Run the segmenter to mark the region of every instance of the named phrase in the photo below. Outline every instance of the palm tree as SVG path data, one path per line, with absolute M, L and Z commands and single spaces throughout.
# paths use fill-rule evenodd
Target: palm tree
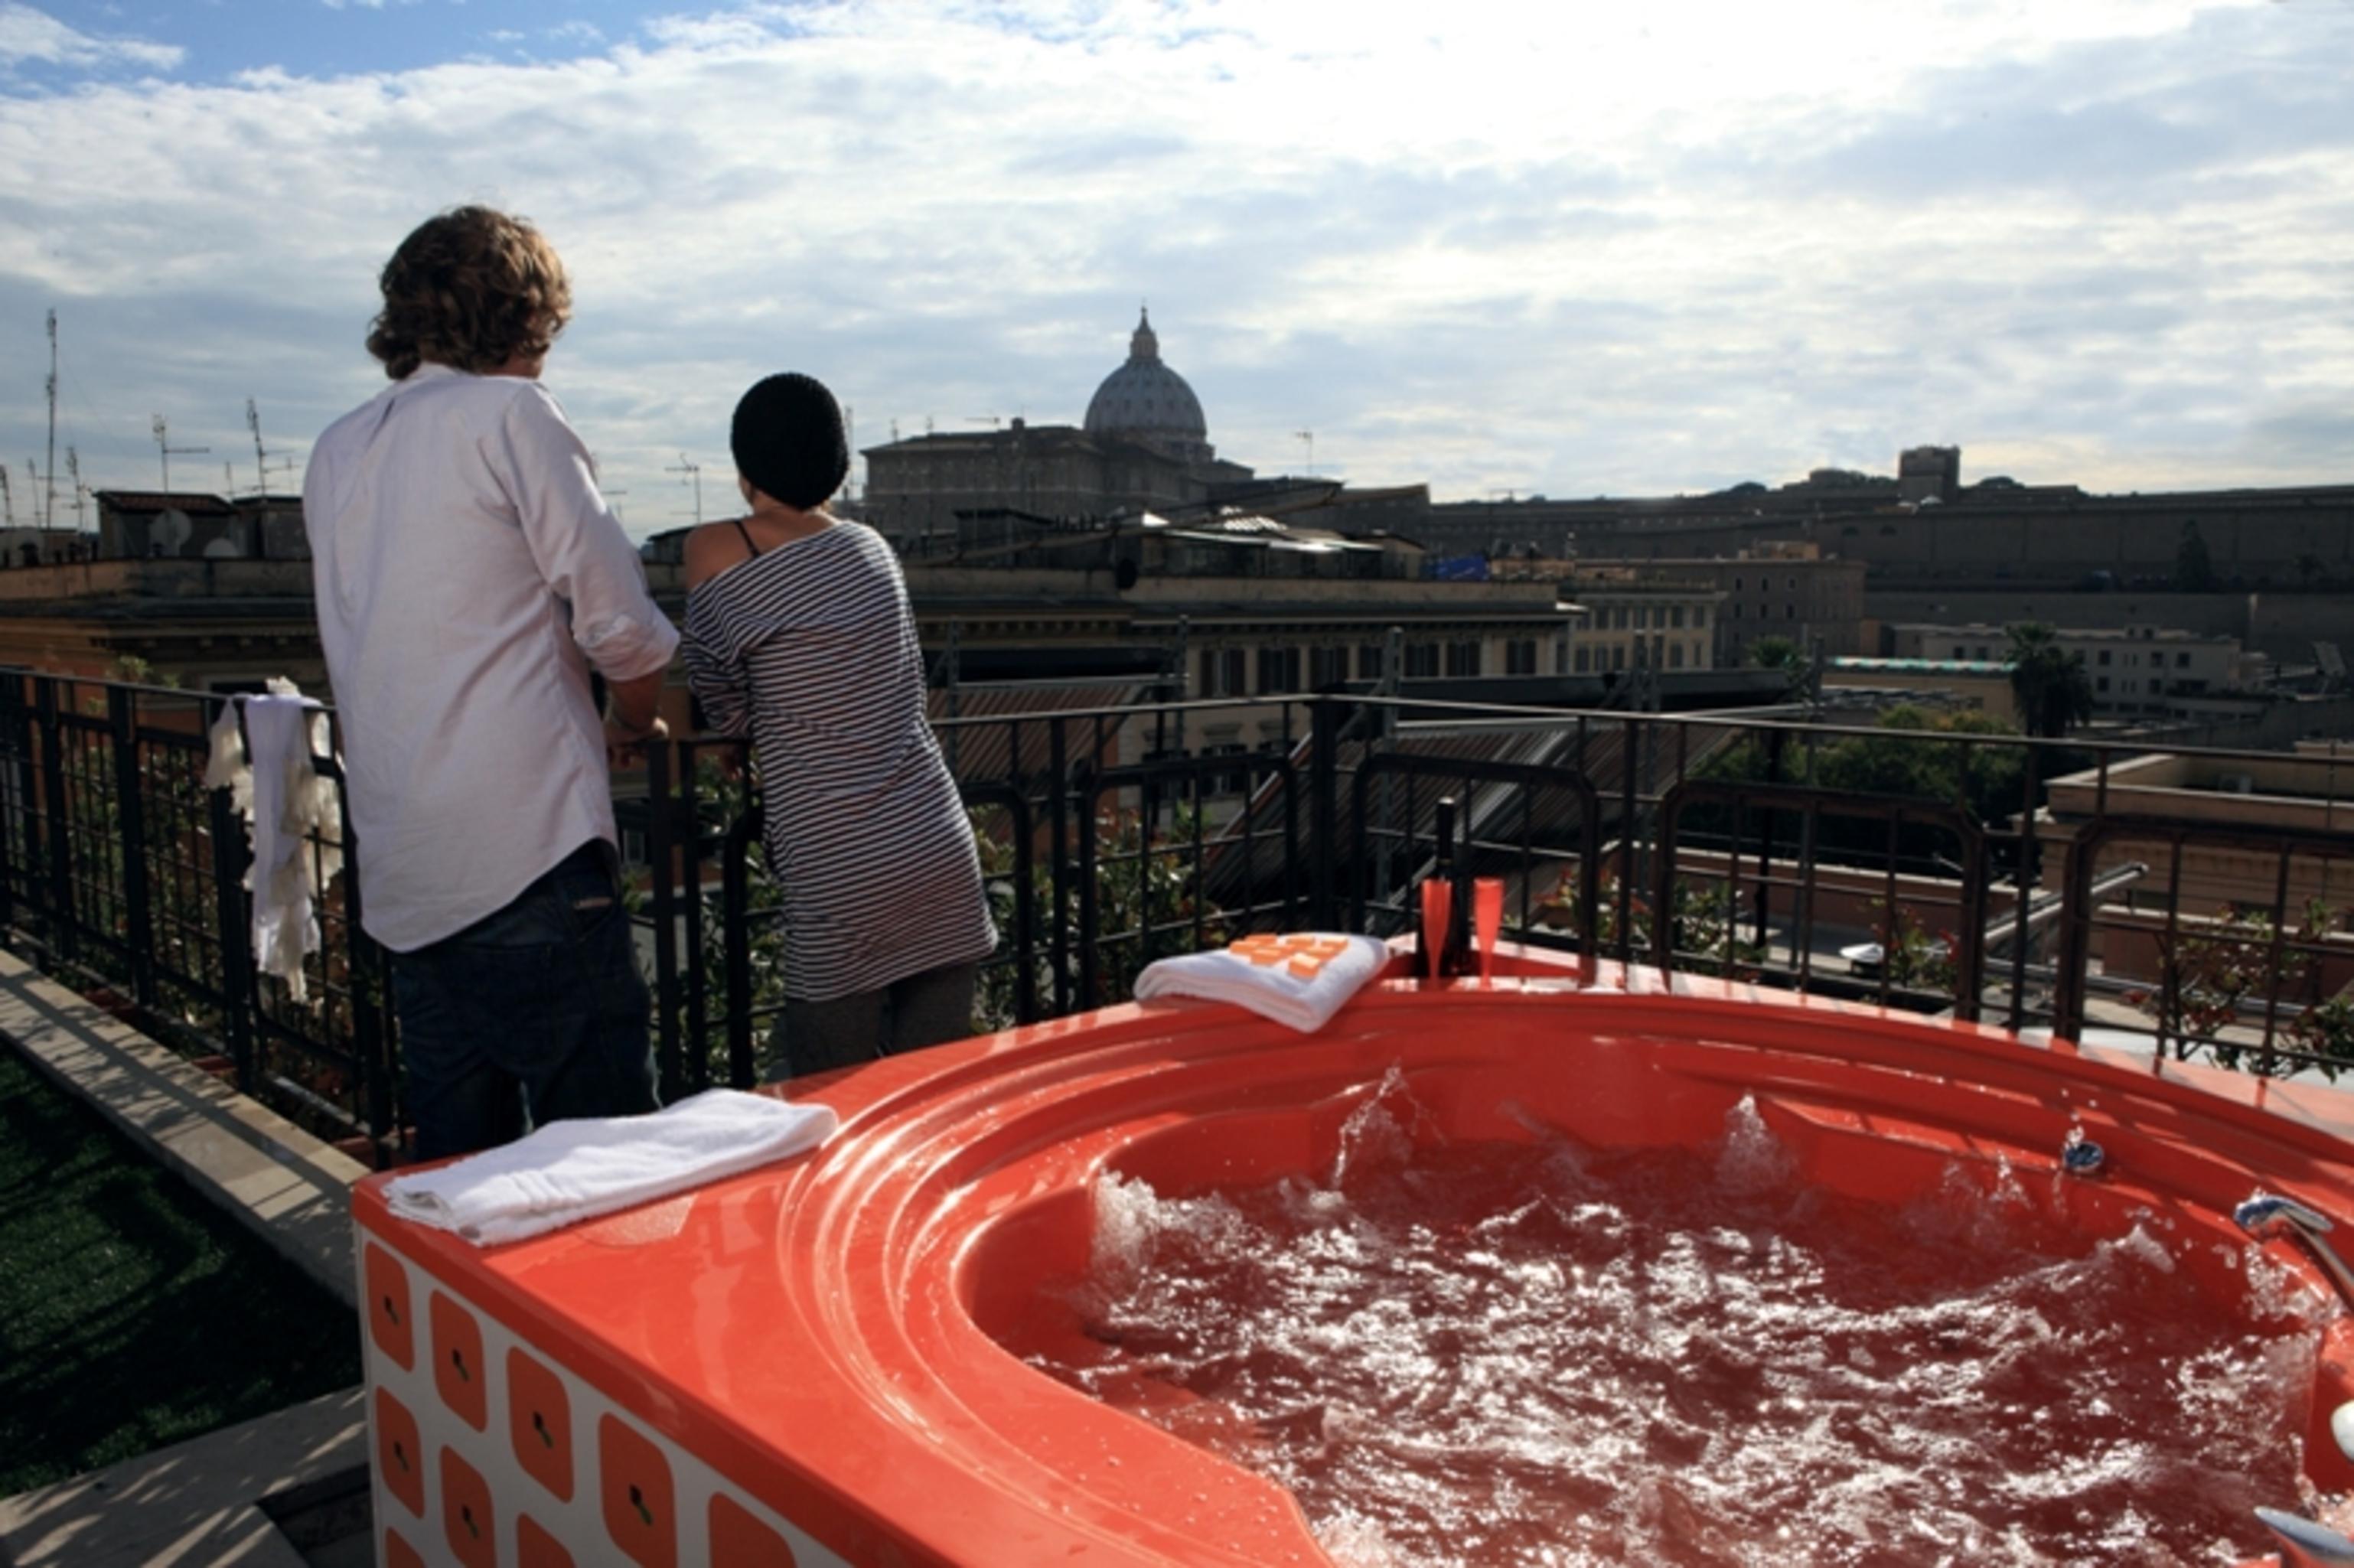
M 2010 683 L 2022 727 L 2031 735 L 2053 738 L 2063 737 L 2071 725 L 2088 719 L 2093 713 L 2093 690 L 2081 653 L 2063 650 L 2049 624 L 2021 623 L 2009 627 Z

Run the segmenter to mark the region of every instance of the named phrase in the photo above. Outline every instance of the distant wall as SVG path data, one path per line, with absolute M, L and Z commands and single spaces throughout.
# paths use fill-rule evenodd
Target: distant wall
M 1867 580 L 1865 614 L 1885 624 L 2042 621 L 2062 629 L 2109 629 L 2143 625 L 2237 637 L 2245 647 L 2284 662 L 2310 662 L 2315 640 L 2335 641 L 2354 655 L 2354 593 L 2269 591 L 2195 595 L 2145 591 L 2078 592 L 2051 588 L 1880 588 Z

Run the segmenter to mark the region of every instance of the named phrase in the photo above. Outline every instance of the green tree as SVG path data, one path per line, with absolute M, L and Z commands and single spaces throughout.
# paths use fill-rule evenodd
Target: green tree
M 1766 636 L 1749 645 L 1746 654 L 1746 662 L 1755 667 L 1796 672 L 1804 661 L 1804 652 L 1795 640 L 1780 636 Z
M 2093 709 L 2093 688 L 2080 653 L 2065 650 L 2059 644 L 2054 628 L 2042 623 L 2020 623 L 2009 627 L 2010 683 L 2022 724 L 2030 735 L 2052 738 L 2062 737 L 2073 725 L 2090 718 Z
M 2199 593 L 2212 592 L 2219 586 L 2210 552 L 2195 519 L 2184 524 L 2179 542 L 2174 576 L 2174 587 L 2177 591 Z

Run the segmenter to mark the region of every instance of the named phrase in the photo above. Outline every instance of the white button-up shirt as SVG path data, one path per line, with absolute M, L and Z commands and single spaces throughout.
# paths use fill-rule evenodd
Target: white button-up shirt
M 641 561 L 597 488 L 590 456 L 552 396 L 534 379 L 472 375 L 429 363 L 333 425 L 313 449 L 303 495 L 322 642 L 337 709 L 366 930 L 389 949 L 408 952 L 451 935 L 498 910 L 581 843 L 616 836 L 601 720 L 590 698 L 590 667 L 619 682 L 666 667 L 679 635 L 650 599 Z

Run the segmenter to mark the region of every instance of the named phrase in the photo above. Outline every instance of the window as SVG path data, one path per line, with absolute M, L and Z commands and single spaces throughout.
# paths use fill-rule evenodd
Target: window
M 1344 682 L 1348 677 L 1349 650 L 1341 647 L 1319 647 L 1310 650 L 1310 684 L 1312 689 L 1321 689 Z
M 1299 689 L 1300 652 L 1297 647 L 1262 648 L 1258 661 L 1258 690 L 1261 694 L 1294 693 Z
M 1692 609 L 1692 626 L 1696 629 L 1704 629 L 1708 623 L 1708 610 L 1706 606 L 1695 606 Z
M 1798 581 L 1797 577 L 1791 577 L 1786 579 L 1787 592 L 1796 593 L 1798 588 Z
M 1590 673 L 1591 662 L 1590 656 L 1592 650 L 1581 643 L 1575 648 L 1575 669 L 1576 673 Z
M 1685 646 L 1681 641 L 1671 645 L 1669 650 L 1669 662 L 1671 668 L 1683 668 L 1685 662 Z
M 1239 768 L 1231 771 L 1221 771 L 1209 776 L 1205 786 L 1214 795 L 1237 795 L 1246 793 L 1249 787 L 1249 773 L 1247 768 Z M 1247 755 L 1247 747 L 1239 742 L 1203 745 L 1199 753 L 1205 758 L 1238 757 Z
M 1633 664 L 1638 670 L 1648 667 L 1648 645 L 1638 637 L 1633 642 Z
M 2175 659 L 2175 669 L 2187 669 L 2190 662 L 2190 655 L 2186 652 L 2177 652 Z
M 1982 645 L 1976 650 L 1976 656 L 1978 660 L 1982 662 L 1988 661 L 1990 657 L 1990 652 L 1988 647 Z
M 1732 581 L 1733 589 L 1737 593 L 1744 588 L 1744 581 L 1742 577 L 1736 575 Z
M 1728 607 L 1728 613 L 1731 619 L 1737 620 L 1742 617 L 1742 608 L 1737 602 Z
M 1967 657 L 1967 651 L 1965 647 L 1956 644 L 1952 650 L 1951 658 L 1956 661 L 1964 661 Z
M 1360 679 L 1372 680 L 1378 679 L 1383 672 L 1384 648 L 1378 644 L 1361 644 L 1357 650 L 1358 674 Z
M 1412 644 L 1405 649 L 1404 674 L 1409 678 L 1434 678 L 1438 675 L 1440 653 L 1438 644 L 1426 642 Z
M 1534 675 L 1537 672 L 1537 642 L 1533 640 L 1512 640 L 1506 643 L 1507 673 L 1512 675 Z
M 1793 604 L 1786 605 L 1786 620 L 1796 620 L 1797 605 Z
M 2110 677 L 2104 676 L 2098 678 L 2096 682 L 2096 691 L 2100 693 L 2105 693 L 2109 691 L 2111 686 Z
M 1685 610 L 1683 606 L 1674 606 L 1670 609 L 1670 626 L 1673 629 L 1681 630 L 1685 623 Z
M 1450 676 L 1477 676 L 1482 673 L 1482 646 L 1478 641 L 1459 641 L 1447 643 L 1446 658 L 1447 673 Z
M 1615 671 L 1622 671 L 1626 668 L 1627 648 L 1623 643 L 1613 647 L 1611 651 L 1611 668 Z
M 1628 630 L 1629 625 L 1629 611 L 1628 607 L 1622 605 L 1615 608 L 1612 612 L 1612 626 L 1614 630 Z
M 2112 652 L 2104 648 L 2097 654 L 2097 664 L 2102 667 L 2109 667 L 2112 662 Z
M 1204 649 L 1200 655 L 1199 695 L 1204 698 L 1244 694 L 1247 690 L 1246 679 L 1246 651 L 1239 649 Z

